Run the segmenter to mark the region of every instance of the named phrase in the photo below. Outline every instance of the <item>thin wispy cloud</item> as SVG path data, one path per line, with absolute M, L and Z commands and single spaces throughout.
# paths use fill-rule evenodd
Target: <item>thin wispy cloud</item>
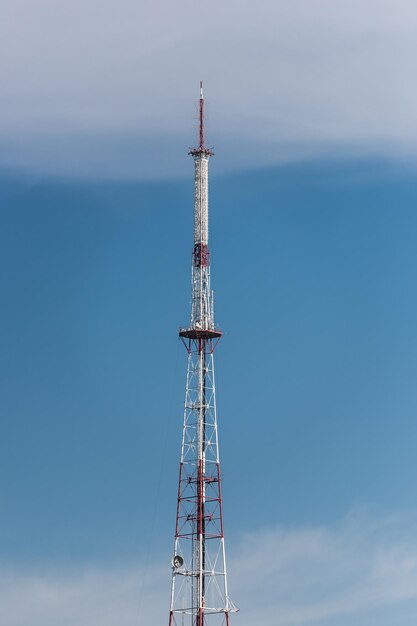
M 267 626 L 347 625 L 364 626 L 374 620 L 381 626 L 392 626 L 394 614 L 396 626 L 405 626 L 417 620 L 417 520 L 415 516 L 378 519 L 362 514 L 351 514 L 342 524 L 332 527 L 323 526 L 300 529 L 274 528 L 244 536 L 231 556 L 230 563 L 233 598 L 241 605 L 241 613 L 233 619 L 237 626 L 249 626 L 257 622 Z M 166 620 L 169 589 L 169 566 L 160 565 L 151 567 L 100 567 L 68 572 L 59 570 L 39 572 L 15 570 L 14 574 L 2 572 L 0 576 L 0 624 L 10 626 L 55 626 L 59 623 L 63 626 L 129 626 L 147 624 L 151 622 L 162 623 Z
M 98 173 L 132 176 L 162 175 L 168 163 L 176 174 L 173 155 L 192 142 L 191 119 L 199 78 L 205 78 L 210 102 L 208 123 L 211 139 L 222 150 L 225 164 L 257 164 L 320 154 L 325 150 L 350 151 L 360 150 L 392 155 L 415 155 L 417 151 L 417 87 L 415 79 L 417 51 L 417 7 L 411 0 L 352 0 L 287 3 L 282 0 L 244 3 L 234 0 L 203 5 L 184 0 L 174 3 L 125 0 L 119 2 L 32 0 L 4 0 L 0 24 L 0 75 L 2 87 L 0 124 L 1 163 L 47 171 Z

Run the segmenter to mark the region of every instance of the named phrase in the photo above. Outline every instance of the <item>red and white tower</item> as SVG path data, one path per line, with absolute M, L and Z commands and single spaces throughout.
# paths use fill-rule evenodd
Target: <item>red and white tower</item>
M 200 83 L 200 123 L 199 146 L 189 152 L 194 158 L 195 173 L 194 220 L 194 244 L 192 258 L 192 300 L 191 321 L 189 327 L 180 329 L 179 335 L 185 345 L 188 355 L 188 362 L 178 494 L 174 551 L 172 562 L 172 584 L 169 626 L 228 626 L 230 613 L 238 610 L 228 596 L 222 505 L 221 481 L 215 393 L 214 360 L 214 350 L 222 334 L 215 326 L 214 318 L 213 295 L 210 286 L 210 264 L 208 218 L 208 162 L 213 153 L 204 145 L 204 103 L 202 83 Z

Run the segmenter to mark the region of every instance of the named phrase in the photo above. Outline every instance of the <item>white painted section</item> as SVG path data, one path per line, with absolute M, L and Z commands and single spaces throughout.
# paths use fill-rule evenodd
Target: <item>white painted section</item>
M 202 154 L 194 155 L 195 169 L 195 173 L 194 182 L 195 186 L 194 207 L 194 243 L 203 243 L 208 244 L 208 164 L 209 156 Z

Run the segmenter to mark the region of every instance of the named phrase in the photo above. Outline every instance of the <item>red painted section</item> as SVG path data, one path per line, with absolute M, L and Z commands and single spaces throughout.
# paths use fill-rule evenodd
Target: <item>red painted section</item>
M 198 474 L 198 496 L 197 519 L 197 539 L 201 544 L 203 552 L 204 553 L 205 538 L 204 525 L 204 483 L 203 462 L 201 458 L 199 461 Z M 200 605 L 197 626 L 203 626 L 203 615 L 204 609 Z M 200 588 L 203 588 L 204 593 L 204 580 L 200 578 Z M 199 558 L 203 558 L 202 554 Z M 202 600 L 204 603 L 204 595 Z M 203 570 L 204 568 L 204 562 L 203 564 Z
M 223 517 L 222 499 L 221 486 L 220 469 L 220 465 L 221 464 L 217 463 L 217 473 L 218 485 L 219 501 L 220 515 L 220 519 L 221 537 L 224 538 Z
M 181 502 L 181 493 L 182 477 L 183 465 L 181 462 L 180 464 L 179 480 L 178 491 L 177 506 L 176 525 L 176 529 L 175 534 L 176 538 L 178 538 L 179 528 L 180 506 Z
M 203 626 L 204 622 L 204 617 L 203 608 L 200 608 L 198 618 L 197 626 Z
M 207 244 L 203 243 L 198 243 L 194 245 L 193 254 L 193 263 L 195 267 L 208 267 L 210 260 L 210 254 L 209 249 Z

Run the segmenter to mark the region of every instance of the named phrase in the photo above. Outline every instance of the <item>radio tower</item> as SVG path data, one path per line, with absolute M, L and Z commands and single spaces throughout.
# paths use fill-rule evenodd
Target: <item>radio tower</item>
M 172 562 L 172 582 L 169 626 L 229 626 L 229 614 L 237 610 L 228 595 L 225 553 L 215 391 L 214 366 L 214 350 L 222 334 L 214 325 L 213 293 L 210 288 L 210 256 L 208 244 L 208 162 L 213 153 L 204 144 L 204 109 L 203 86 L 200 82 L 199 119 L 199 146 L 189 152 L 194 158 L 194 244 L 192 256 L 192 299 L 191 320 L 189 328 L 181 328 L 179 334 L 188 352 L 188 361 L 177 507 L 174 552 Z

